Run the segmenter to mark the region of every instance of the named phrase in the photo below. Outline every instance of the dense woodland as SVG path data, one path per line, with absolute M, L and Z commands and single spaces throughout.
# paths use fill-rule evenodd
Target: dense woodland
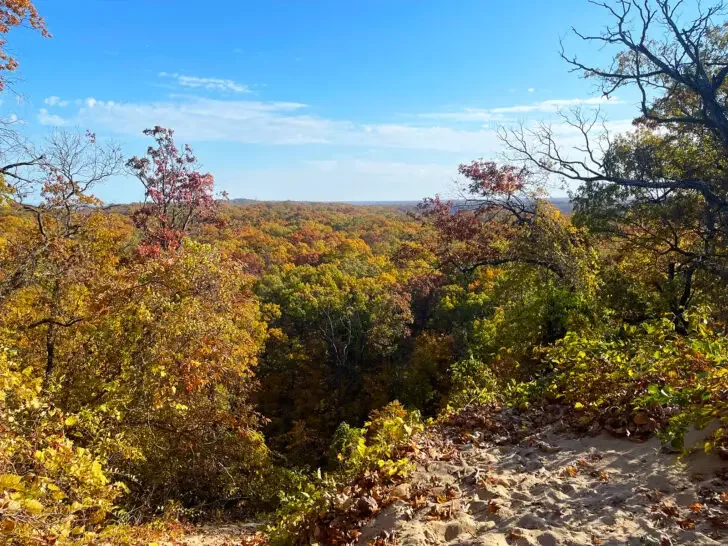
M 605 33 L 583 39 L 619 48 L 612 66 L 592 66 L 564 51 L 565 62 L 602 85 L 605 95 L 627 87 L 642 97 L 632 133 L 604 135 L 598 113 L 566 112 L 563 120 L 584 140 L 577 152 L 564 150 L 551 126 L 529 126 L 501 133 L 508 162 L 477 160 L 458 168 L 464 200 L 455 205 L 433 196 L 411 210 L 397 207 L 283 203 L 231 203 L 215 192 L 213 175 L 201 172 L 191 148 L 175 141 L 173 130 L 156 126 L 146 131 L 150 147 L 130 158 L 101 135 L 56 131 L 38 146 L 27 145 L 11 126 L 2 127 L 0 210 L 0 535 L 5 544 L 135 543 L 133 526 L 163 517 L 164 521 L 273 514 L 271 540 L 289 544 L 331 501 L 338 484 L 366 470 L 384 481 L 408 470 L 396 457 L 396 447 L 422 428 L 421 422 L 488 400 L 523 408 L 557 403 L 567 407 L 576 428 L 604 427 L 618 435 L 661 435 L 678 450 L 688 425 L 722 422 L 705 447 L 718 455 L 728 455 L 728 291 L 728 28 L 719 5 L 681 18 L 680 2 L 610 2 L 604 11 Z M 146 193 L 144 203 L 107 207 L 94 196 L 94 188 L 121 172 L 136 177 Z M 45 24 L 29 1 L 0 1 L 0 33 L 24 23 L 46 34 Z M 564 214 L 548 202 L 548 186 L 563 179 L 574 182 L 573 213 Z M 18 62 L 2 54 L 5 79 Z

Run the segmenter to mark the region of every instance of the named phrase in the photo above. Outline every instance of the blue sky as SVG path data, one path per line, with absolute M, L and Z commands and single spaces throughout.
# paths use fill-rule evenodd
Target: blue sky
M 583 0 L 490 2 L 485 0 L 359 0 L 221 1 L 208 4 L 183 0 L 36 0 L 54 38 L 46 40 L 26 30 L 14 31 L 9 44 L 22 65 L 15 86 L 19 99 L 5 93 L 1 111 L 24 121 L 23 131 L 38 141 L 55 126 L 94 130 L 99 137 L 119 141 L 127 155 L 142 154 L 147 144 L 140 131 L 156 124 L 175 128 L 178 140 L 192 144 L 205 170 L 214 173 L 218 187 L 235 197 L 311 200 L 409 200 L 450 191 L 458 163 L 480 157 L 496 157 L 501 147 L 494 132 L 498 124 L 552 119 L 556 107 L 577 104 L 593 105 L 601 100 L 593 83 L 578 78 L 558 56 L 560 36 L 567 36 L 570 26 L 596 32 L 604 21 L 603 12 Z M 117 179 L 97 191 L 104 200 L 118 202 L 141 198 L 140 186 L 131 179 Z M 600 108 L 616 127 L 621 127 L 637 112 L 634 103 L 620 96 Z M 586 59 L 604 60 L 609 53 L 586 49 L 582 43 L 568 38 L 565 45 Z

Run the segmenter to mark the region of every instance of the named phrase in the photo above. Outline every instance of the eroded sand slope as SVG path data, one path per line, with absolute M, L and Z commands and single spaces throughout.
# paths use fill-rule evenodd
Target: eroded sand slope
M 728 544 L 728 465 L 716 457 L 698 453 L 682 458 L 662 452 L 658 439 L 638 443 L 605 435 L 578 438 L 563 432 L 555 434 L 547 427 L 514 445 L 501 440 L 502 445 L 481 440 L 475 430 L 467 443 L 454 442 L 455 453 L 440 449 L 443 461 L 436 456 L 420 465 L 410 484 L 400 486 L 402 499 L 387 506 L 363 528 L 358 544 L 367 544 L 379 538 L 379 544 L 428 545 L 438 544 L 503 546 L 510 545 L 598 545 L 607 546 L 627 544 Z

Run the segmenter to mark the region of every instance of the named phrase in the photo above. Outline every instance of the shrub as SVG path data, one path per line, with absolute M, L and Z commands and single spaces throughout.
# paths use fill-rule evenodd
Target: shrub
M 275 503 L 277 496 L 269 450 L 258 430 L 263 420 L 254 408 L 249 394 L 258 386 L 253 373 L 267 332 L 258 301 L 252 293 L 252 279 L 238 262 L 224 258 L 213 246 L 186 240 L 184 247 L 155 258 L 116 260 L 109 269 L 91 269 L 84 278 L 64 279 L 66 288 L 55 304 L 34 286 L 21 287 L 1 303 L 0 328 L 5 346 L 13 347 L 39 402 L 63 424 L 60 434 L 76 448 L 83 448 L 108 469 L 108 475 L 125 482 L 131 493 L 118 500 L 128 512 L 117 512 L 122 521 L 143 519 L 167 509 L 170 501 L 186 508 L 256 510 Z M 13 435 L 24 436 L 18 423 L 4 421 Z
M 66 435 L 66 429 L 75 422 L 76 416 L 66 415 L 40 398 L 41 379 L 35 376 L 31 368 L 21 369 L 10 350 L 0 347 L 0 515 L 0 542 L 17 545 L 30 543 L 87 544 L 103 529 L 118 497 L 123 493 L 125 486 L 120 483 L 110 483 L 104 468 L 104 462 L 85 449 L 76 445 Z
M 451 391 L 448 404 L 450 408 L 456 410 L 461 409 L 473 403 L 485 403 L 494 399 L 498 390 L 498 381 L 488 365 L 472 357 L 453 364 L 450 370 L 451 374 Z
M 380 410 L 374 410 L 362 428 L 353 428 L 345 424 L 340 425 L 332 447 L 339 465 L 336 471 L 322 474 L 320 470 L 310 477 L 296 473 L 292 486 L 281 493 L 281 504 L 275 516 L 275 524 L 269 529 L 271 545 L 289 545 L 310 534 L 311 530 L 320 519 L 340 508 L 341 490 L 364 474 L 368 476 L 367 482 L 371 486 L 389 482 L 395 478 L 407 475 L 412 469 L 412 463 L 402 454 L 413 435 L 424 430 L 419 412 L 407 410 L 396 400 Z
M 659 429 L 675 447 L 682 447 L 684 434 L 690 423 L 700 427 L 717 419 L 722 425 L 706 445 L 709 450 L 727 441 L 725 426 L 728 422 L 728 391 L 725 386 L 728 372 L 728 338 L 707 324 L 707 320 L 695 314 L 690 321 L 693 326 L 688 336 L 677 335 L 671 317 L 635 325 L 627 325 L 609 335 L 569 333 L 553 346 L 544 350 L 545 360 L 554 370 L 541 384 L 542 397 L 574 406 L 576 420 L 585 426 L 596 420 L 622 434 L 646 433 Z

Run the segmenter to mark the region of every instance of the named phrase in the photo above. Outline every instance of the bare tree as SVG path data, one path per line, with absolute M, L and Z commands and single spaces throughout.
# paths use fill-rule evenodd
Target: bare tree
M 29 278 L 38 259 L 48 248 L 54 239 L 75 237 L 81 228 L 84 217 L 81 212 L 98 206 L 102 203 L 90 193 L 94 186 L 121 171 L 123 164 L 123 157 L 117 144 L 97 144 L 95 135 L 89 132 L 84 135 L 78 132 L 56 131 L 48 139 L 44 148 L 40 151 L 14 139 L 15 152 L 27 158 L 10 162 L 0 169 L 10 191 L 9 195 L 15 206 L 33 216 L 37 229 L 38 243 L 32 248 L 19 249 L 14 256 L 15 268 L 5 269 L 10 272 L 0 282 L 0 301 Z
M 725 12 L 722 2 L 706 10 L 698 8 L 698 16 L 683 25 L 678 10 L 685 3 L 681 0 L 618 0 L 614 2 L 589 2 L 603 8 L 615 21 L 599 35 L 586 35 L 573 28 L 573 33 L 582 40 L 621 48 L 609 67 L 599 67 L 584 63 L 575 56 L 567 56 L 562 46 L 561 57 L 586 78 L 599 78 L 603 95 L 609 96 L 622 87 L 635 86 L 641 92 L 641 121 L 651 125 L 686 125 L 707 130 L 728 150 L 728 120 L 726 108 L 728 90 L 724 84 L 728 75 L 728 26 L 715 20 Z M 543 125 L 532 131 L 522 130 L 503 135 L 511 151 L 516 152 L 517 157 L 570 180 L 614 183 L 627 187 L 664 190 L 683 189 L 698 192 L 713 205 L 726 206 L 725 188 L 716 188 L 710 181 L 691 177 L 655 180 L 622 177 L 611 171 L 603 156 L 612 143 L 603 134 L 596 136 L 604 127 L 598 115 L 590 117 L 577 110 L 562 120 L 581 135 L 584 144 L 577 149 L 585 157 L 570 159 L 559 146 L 551 127 Z
M 598 36 L 572 31 L 582 41 L 618 49 L 611 64 L 605 67 L 594 66 L 562 51 L 560 56 L 585 77 L 597 79 L 605 97 L 627 86 L 639 90 L 641 115 L 634 122 L 637 129 L 634 134 L 611 137 L 599 112 L 592 114 L 579 110 L 563 113 L 558 127 L 575 134 L 581 143 L 569 149 L 560 144 L 557 129 L 549 123 L 500 132 L 511 157 L 567 181 L 582 183 L 575 200 L 577 213 L 599 217 L 600 227 L 658 255 L 664 264 L 665 282 L 655 285 L 668 298 L 678 331 L 686 331 L 684 311 L 694 298 L 696 274 L 705 273 L 728 280 L 728 114 L 726 107 L 728 96 L 728 26 L 724 20 L 724 4 L 720 2 L 706 9 L 698 3 L 691 17 L 683 16 L 688 10 L 683 0 L 617 0 L 610 2 L 590 2 L 604 10 L 612 22 Z
M 603 8 L 615 21 L 599 35 L 585 35 L 572 28 L 575 34 L 584 41 L 616 46 L 621 49 L 609 67 L 598 67 L 580 62 L 576 56 L 568 56 L 562 47 L 561 57 L 587 77 L 596 77 L 601 80 L 603 94 L 608 96 L 624 86 L 636 86 L 641 94 L 641 112 L 644 119 L 659 124 L 687 124 L 703 127 L 714 132 L 720 139 L 724 147 L 728 149 L 728 119 L 726 115 L 726 91 L 724 84 L 728 75 L 728 52 L 725 45 L 726 29 L 725 22 L 717 19 L 725 15 L 725 5 L 720 1 L 706 10 L 697 2 L 697 16 L 683 23 L 680 10 L 686 6 L 683 0 L 619 0 L 613 3 L 601 2 L 590 2 Z

